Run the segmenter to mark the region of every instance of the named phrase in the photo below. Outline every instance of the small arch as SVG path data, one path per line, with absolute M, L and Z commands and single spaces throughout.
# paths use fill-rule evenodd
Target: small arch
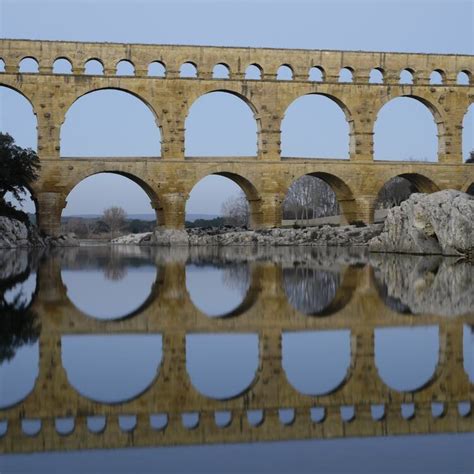
M 198 76 L 198 69 L 196 64 L 190 61 L 183 63 L 180 68 L 180 77 L 183 78 L 197 78 Z
M 445 83 L 445 74 L 443 70 L 439 69 L 436 69 L 431 72 L 430 77 L 430 85 L 441 85 Z
M 74 335 L 61 337 L 62 357 L 62 364 L 66 372 L 69 383 L 81 396 L 100 403 L 109 404 L 121 403 L 135 399 L 147 391 L 157 378 L 162 360 L 162 334 L 118 335 L 108 335 Z
M 30 419 L 25 418 L 21 420 L 21 427 L 24 434 L 28 436 L 33 436 L 31 437 L 38 435 L 41 430 L 42 426 L 42 420 L 40 419 Z
M 439 352 L 439 326 L 427 326 L 405 327 L 401 326 L 390 328 L 375 328 L 375 363 L 381 378 L 388 387 L 400 392 L 412 392 L 422 389 L 432 380 L 438 364 Z
M 100 434 L 104 432 L 107 426 L 107 420 L 106 416 L 88 416 L 86 420 L 87 429 L 92 433 L 96 434 Z
M 70 60 L 64 57 L 59 57 L 54 61 L 53 66 L 53 73 L 56 74 L 72 74 L 72 64 Z
M 261 66 L 257 64 L 251 64 L 246 68 L 245 75 L 245 79 L 248 80 L 261 80 L 263 75 L 263 70 Z
M 96 58 L 92 58 L 88 60 L 87 60 L 84 65 L 84 70 L 86 75 L 104 75 L 104 66 L 101 60 L 100 60 Z
M 153 77 L 162 77 L 162 78 L 166 77 L 166 68 L 165 64 L 161 61 L 152 61 L 148 66 L 148 76 Z
M 376 84 L 383 84 L 384 82 L 384 70 L 381 68 L 373 68 L 370 73 L 369 78 L 369 83 Z
M 135 74 L 135 68 L 132 62 L 128 60 L 120 60 L 116 65 L 116 75 L 119 76 L 134 76 Z
M 470 85 L 471 79 L 471 75 L 470 71 L 466 70 L 463 70 L 459 72 L 457 76 L 457 84 L 460 85 Z
M 229 66 L 223 63 L 219 63 L 214 66 L 212 74 L 213 79 L 229 79 L 230 77 L 230 70 Z
M 4 73 L 5 71 L 5 62 L 4 60 L 0 58 L 0 73 Z
M 292 80 L 293 78 L 293 70 L 290 65 L 286 64 L 283 64 L 278 68 L 277 73 L 276 79 L 279 80 Z
M 413 84 L 414 82 L 414 70 L 413 70 L 409 68 L 406 68 L 401 71 L 399 78 L 399 84 Z
M 186 368 L 194 387 L 201 393 L 210 398 L 225 400 L 238 397 L 248 390 L 255 378 L 259 362 L 258 334 L 187 334 L 186 339 Z
M 25 57 L 20 61 L 19 66 L 19 72 L 22 73 L 38 73 L 39 71 L 39 64 L 37 60 L 35 58 L 31 57 Z
M 350 330 L 324 330 L 322 331 L 284 332 L 282 339 L 282 365 L 288 381 L 296 390 L 305 395 L 326 395 L 339 389 L 346 380 L 351 362 L 351 337 Z
M 471 384 L 474 384 L 474 325 L 463 324 L 463 366 L 465 371 L 469 378 Z
M 343 69 L 342 67 L 339 73 L 339 77 L 338 81 L 342 83 L 352 83 L 353 81 L 353 74 L 354 70 L 352 68 L 348 67 L 344 67 Z
M 314 66 L 310 68 L 308 77 L 309 81 L 318 82 L 324 82 L 325 78 L 325 73 L 324 69 L 320 66 Z
M 61 418 L 57 418 L 55 421 L 55 428 L 58 434 L 65 436 L 69 435 L 73 433 L 75 428 L 75 419 L 72 417 L 63 417 Z

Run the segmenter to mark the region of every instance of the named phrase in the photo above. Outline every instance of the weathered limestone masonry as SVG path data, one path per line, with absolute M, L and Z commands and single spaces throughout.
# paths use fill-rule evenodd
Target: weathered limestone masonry
M 49 235 L 59 234 L 60 216 L 69 192 L 84 178 L 100 172 L 113 172 L 127 176 L 144 188 L 156 210 L 159 224 L 172 230 L 184 227 L 184 212 L 186 200 L 193 186 L 206 175 L 217 174 L 229 177 L 242 187 L 250 202 L 253 228 L 279 227 L 281 220 L 281 204 L 291 183 L 302 175 L 311 174 L 322 178 L 333 187 L 347 221 L 372 222 L 376 195 L 385 182 L 395 176 L 406 176 L 423 192 L 452 188 L 464 191 L 474 182 L 474 165 L 462 164 L 462 120 L 474 98 L 473 78 L 474 56 L 370 52 L 274 49 L 39 41 L 2 39 L 0 43 L 0 58 L 5 62 L 5 72 L 0 74 L 0 84 L 20 92 L 31 102 L 38 120 L 38 151 L 42 164 L 41 176 L 32 191 L 37 204 L 39 226 Z M 69 108 L 81 96 L 98 89 L 118 89 L 131 93 L 148 105 L 155 115 L 162 137 L 162 158 L 113 159 L 95 158 L 82 159 L 60 158 L 60 129 Z M 184 155 L 184 123 L 190 107 L 200 96 L 213 91 L 226 91 L 243 99 L 253 111 L 258 125 L 258 155 L 250 158 L 236 157 L 191 158 Z M 324 95 L 336 101 L 344 111 L 350 127 L 350 160 L 282 158 L 280 151 L 280 126 L 286 109 L 298 97 L 311 93 Z M 373 160 L 373 130 L 378 111 L 387 101 L 400 96 L 413 97 L 428 106 L 438 127 L 438 163 L 388 162 Z M 104 65 L 104 76 L 85 76 L 84 64 L 90 59 L 97 59 Z M 26 57 L 37 59 L 40 73 L 19 73 L 19 62 Z M 72 74 L 53 74 L 53 62 L 59 58 L 66 58 L 72 63 Z M 122 59 L 133 63 L 136 74 L 132 77 L 116 75 L 116 66 Z M 148 64 L 158 62 L 166 66 L 166 78 L 147 77 Z M 179 78 L 179 68 L 185 62 L 194 64 L 198 70 L 198 78 Z M 228 79 L 212 79 L 212 69 L 217 64 L 225 64 L 231 73 Z M 293 72 L 293 80 L 275 80 L 280 65 L 288 65 Z M 245 80 L 245 69 L 256 64 L 262 73 L 261 80 Z M 353 74 L 353 83 L 338 83 L 340 68 L 349 68 Z M 384 84 L 368 84 L 371 69 L 378 69 L 384 76 Z M 404 69 L 413 73 L 414 84 L 399 85 L 399 75 Z M 310 67 L 318 67 L 324 75 L 321 82 L 308 81 Z M 443 85 L 429 85 L 431 71 L 438 71 L 443 79 Z M 470 85 L 456 85 L 458 72 L 467 73 Z

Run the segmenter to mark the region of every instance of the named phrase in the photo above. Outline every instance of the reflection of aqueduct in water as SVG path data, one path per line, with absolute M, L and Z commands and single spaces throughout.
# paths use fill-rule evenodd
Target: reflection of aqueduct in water
M 223 318 L 209 318 L 196 309 L 185 290 L 185 262 L 164 261 L 159 264 L 158 278 L 148 302 L 131 317 L 110 321 L 101 321 L 88 317 L 77 310 L 67 298 L 60 274 L 61 270 L 60 258 L 53 258 L 41 264 L 38 273 L 38 286 L 32 308 L 39 316 L 41 323 L 39 374 L 32 392 L 16 405 L 0 411 L 0 418 L 8 421 L 7 432 L 0 440 L 0 451 L 4 452 L 225 442 L 420 433 L 472 431 L 474 413 L 459 412 L 459 403 L 474 401 L 474 389 L 463 366 L 463 324 L 473 325 L 473 313 L 450 318 L 427 314 L 414 316 L 395 312 L 386 306 L 372 283 L 373 274 L 368 266 L 346 267 L 336 296 L 320 317 L 303 315 L 289 305 L 282 283 L 282 267 L 270 262 L 251 263 L 251 284 L 245 301 L 233 314 Z M 95 402 L 81 395 L 71 386 L 62 362 L 61 336 L 82 334 L 162 334 L 163 356 L 158 375 L 144 392 L 123 403 L 109 404 Z M 253 333 L 259 336 L 259 363 L 254 380 L 244 393 L 218 401 L 199 392 L 192 383 L 186 367 L 186 336 L 192 333 Z M 301 394 L 289 383 L 282 364 L 282 338 L 285 333 L 327 329 L 350 329 L 351 355 L 349 369 L 343 382 L 329 393 L 315 396 Z M 398 392 L 384 383 L 375 364 L 375 328 L 436 325 L 439 330 L 439 362 L 431 379 L 420 388 L 412 391 Z M 26 419 L 40 419 L 40 431 L 34 436 L 24 434 L 21 422 Z M 87 417 L 106 417 L 106 424 L 99 433 L 91 433 Z M 65 418 L 74 418 L 70 433 L 59 434 L 55 422 Z M 122 416 L 137 417 L 132 433 L 120 427 Z M 150 425 L 151 414 L 162 414 L 166 420 L 160 428 Z M 197 424 L 191 428 L 183 425 L 183 414 L 196 414 Z M 214 416 L 221 412 L 229 413 L 229 422 L 220 427 Z M 400 408 L 405 404 L 414 404 L 414 415 L 403 417 Z M 260 423 L 251 423 L 247 416 L 254 411 L 262 411 Z M 443 403 L 443 413 L 434 416 L 431 403 Z M 281 422 L 281 410 L 292 410 L 288 422 Z M 324 409 L 324 416 L 311 418 L 315 407 Z M 349 416 L 341 417 L 342 407 L 349 407 Z M 384 406 L 376 419 L 372 408 Z
M 448 55 L 206 47 L 137 45 L 11 40 L 0 40 L 1 58 L 5 64 L 5 72 L 0 74 L 0 84 L 20 92 L 32 105 L 38 122 L 38 152 L 42 162 L 41 178 L 32 190 L 41 229 L 53 236 L 59 232 L 61 213 L 66 204 L 66 197 L 76 184 L 87 177 L 102 172 L 110 172 L 127 176 L 141 186 L 149 196 L 160 224 L 168 228 L 183 228 L 186 199 L 195 184 L 210 173 L 229 177 L 242 187 L 250 203 L 252 225 L 256 227 L 273 227 L 281 224 L 282 202 L 292 182 L 303 175 L 311 174 L 325 180 L 334 190 L 345 218 L 349 221 L 372 222 L 377 194 L 386 182 L 396 176 L 407 177 L 422 193 L 451 188 L 466 191 L 474 181 L 474 165 L 462 164 L 462 119 L 473 101 L 474 57 L 465 55 Z M 154 114 L 161 131 L 162 158 L 108 159 L 98 158 L 82 159 L 60 158 L 60 131 L 68 109 L 82 96 L 104 88 L 128 92 L 144 102 Z M 215 91 L 227 92 L 242 99 L 252 109 L 258 128 L 258 151 L 256 157 L 192 158 L 184 156 L 184 124 L 190 107 L 200 96 Z M 280 126 L 286 110 L 293 101 L 306 94 L 319 94 L 330 98 L 342 108 L 350 128 L 350 160 L 312 160 L 280 157 Z M 423 103 L 433 115 L 438 131 L 438 163 L 373 162 L 373 130 L 378 111 L 388 102 L 397 97 L 411 97 Z M 93 58 L 103 65 L 104 76 L 84 75 L 84 64 Z M 34 58 L 39 65 L 39 74 L 19 73 L 19 64 L 25 58 Z M 53 64 L 58 58 L 67 59 L 72 67 L 72 74 L 53 74 Z M 147 77 L 147 67 L 153 63 L 160 63 L 166 67 L 165 78 Z M 134 77 L 116 76 L 117 64 L 126 60 L 134 67 Z M 179 69 L 184 62 L 197 67 L 197 78 L 179 78 Z M 261 72 L 261 80 L 245 80 L 245 71 L 248 65 L 257 65 Z M 292 80 L 275 80 L 277 71 L 282 64 L 292 69 Z M 226 65 L 229 73 L 228 79 L 213 79 L 213 66 Z M 321 83 L 308 81 L 308 71 L 317 67 L 323 74 Z M 353 83 L 338 83 L 340 68 L 351 71 Z M 383 74 L 383 84 L 369 84 L 369 75 L 373 69 Z M 413 76 L 413 84 L 400 85 L 400 71 L 409 71 Z M 430 85 L 430 75 L 434 70 L 442 76 L 442 84 Z M 471 82 L 467 85 L 457 85 L 457 73 L 464 73 Z

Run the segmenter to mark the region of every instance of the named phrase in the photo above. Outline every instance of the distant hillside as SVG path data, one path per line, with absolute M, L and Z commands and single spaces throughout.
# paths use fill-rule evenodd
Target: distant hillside
M 219 216 L 215 214 L 203 214 L 195 213 L 197 214 L 190 213 L 192 214 L 186 214 L 186 221 L 192 222 L 196 220 L 201 219 L 209 220 L 214 219 Z M 127 220 L 155 221 L 156 217 L 156 214 L 127 214 Z M 92 219 L 96 219 L 100 218 L 103 214 L 79 214 L 75 215 L 70 215 L 62 216 L 62 219 L 65 220 L 73 218 Z

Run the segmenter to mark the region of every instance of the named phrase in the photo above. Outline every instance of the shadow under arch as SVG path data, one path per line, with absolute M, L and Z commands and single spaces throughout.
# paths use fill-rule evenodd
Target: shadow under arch
M 197 184 L 203 179 L 208 176 L 220 176 L 229 179 L 239 186 L 246 196 L 249 206 L 250 213 L 249 224 L 251 228 L 258 228 L 262 221 L 261 198 L 256 186 L 247 178 L 232 171 L 222 170 L 223 166 L 218 164 L 217 163 L 215 171 L 210 170 L 197 176 L 195 181 L 192 185 L 188 192 L 188 195 Z
M 446 146 L 445 141 L 445 131 L 444 117 L 432 101 L 424 97 L 412 93 L 408 94 L 403 94 L 391 96 L 381 104 L 379 109 L 375 112 L 375 118 L 373 123 L 374 149 L 374 159 L 375 157 L 375 140 L 376 136 L 375 129 L 380 113 L 384 108 L 387 105 L 399 98 L 405 98 L 412 99 L 425 106 L 431 114 L 435 125 L 437 129 L 437 151 L 436 156 L 438 162 L 440 155 Z M 410 87 L 412 85 L 409 84 L 404 86 Z
M 256 142 L 257 146 L 256 153 L 258 156 L 262 147 L 260 142 L 261 130 L 261 119 L 257 108 L 254 102 L 249 99 L 246 95 L 237 90 L 234 90 L 228 87 L 218 87 L 216 88 L 212 88 L 193 98 L 191 103 L 186 111 L 185 118 L 184 117 L 185 128 L 193 108 L 199 100 L 207 97 L 215 93 L 220 93 L 229 95 L 238 99 L 244 103 L 252 113 L 255 125 L 256 125 Z M 187 136 L 185 134 L 185 151 L 186 149 Z
M 330 302 L 320 309 L 316 311 L 303 311 L 294 304 L 289 301 L 290 305 L 294 307 L 297 311 L 301 311 L 307 316 L 322 317 L 334 315 L 347 306 L 352 299 L 357 287 L 360 273 L 360 269 L 356 267 L 350 266 L 341 271 L 342 275 L 341 275 L 334 295 Z M 289 300 L 290 299 L 288 292 L 287 286 L 283 280 L 283 289 Z
M 161 143 L 163 139 L 163 125 L 164 121 L 163 118 L 158 115 L 157 111 L 150 103 L 150 102 L 137 92 L 133 90 L 115 86 L 108 86 L 104 87 L 93 88 L 85 91 L 76 96 L 65 105 L 63 113 L 60 123 L 60 137 L 62 137 L 63 130 L 63 126 L 66 120 L 68 113 L 79 100 L 94 93 L 104 91 L 115 91 L 127 94 L 135 98 L 145 105 L 152 114 L 159 132 L 160 137 L 160 152 L 161 150 Z

